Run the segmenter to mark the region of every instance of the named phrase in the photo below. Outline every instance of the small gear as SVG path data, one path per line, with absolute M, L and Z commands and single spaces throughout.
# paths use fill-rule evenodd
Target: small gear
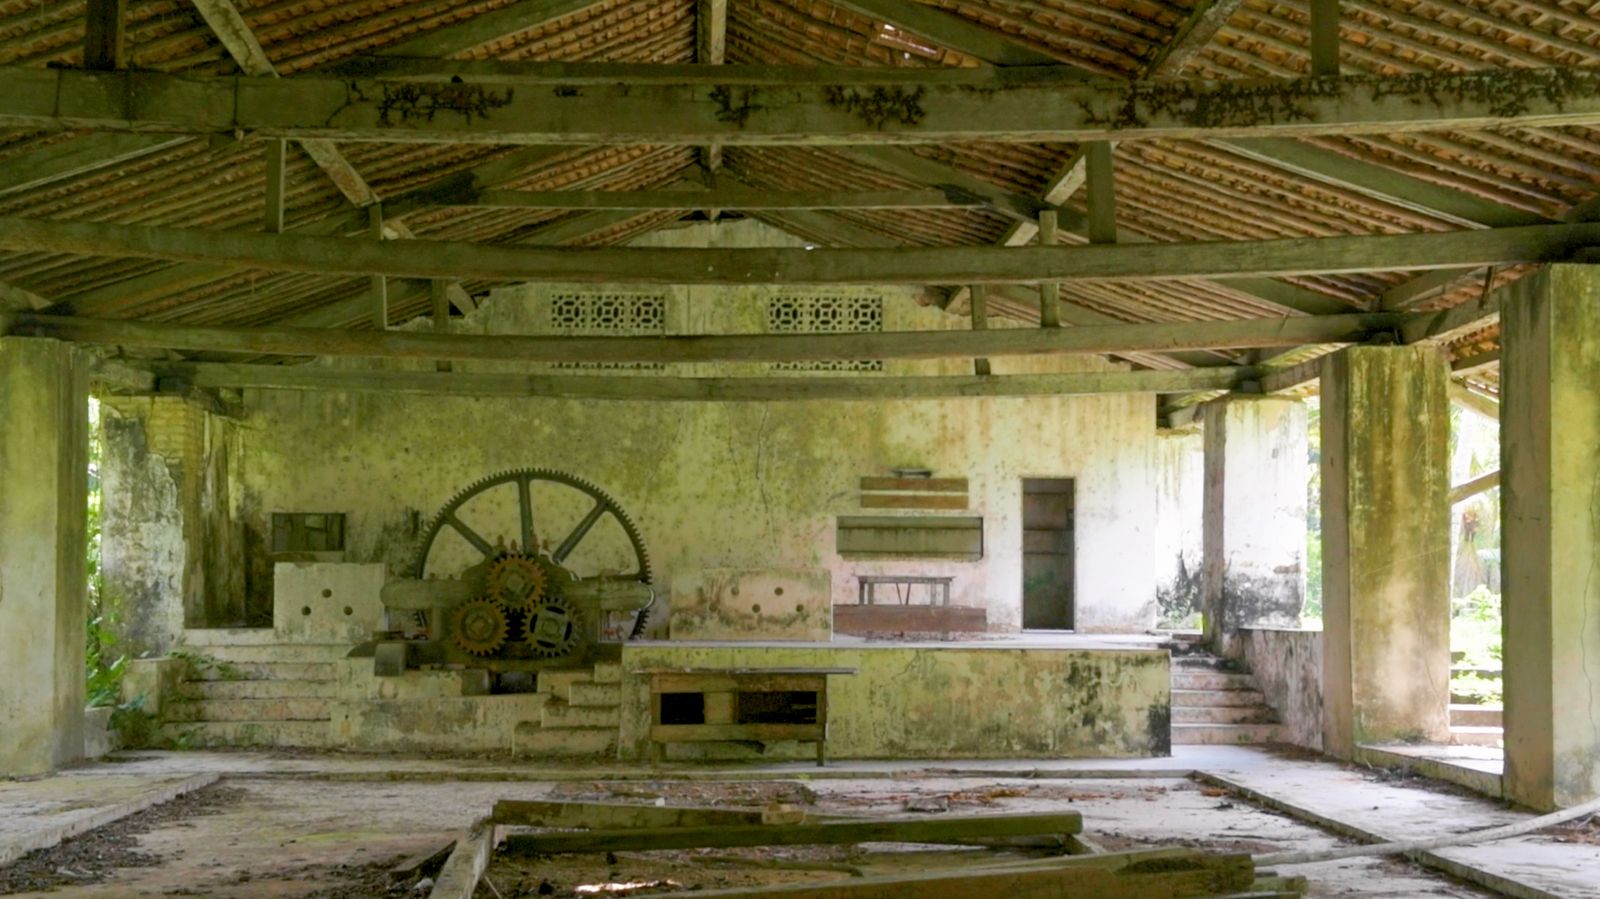
M 535 655 L 541 658 L 556 658 L 570 655 L 583 641 L 582 620 L 576 608 L 561 597 L 552 595 L 541 599 L 529 610 L 524 627 L 524 639 Z
M 522 608 L 532 604 L 541 597 L 545 589 L 546 577 L 543 568 L 533 559 L 520 553 L 513 552 L 501 556 L 493 562 L 487 575 L 486 588 L 489 597 L 510 608 Z
M 466 601 L 451 610 L 449 618 L 450 632 L 456 643 L 464 651 L 472 655 L 487 656 L 499 650 L 505 643 L 509 635 L 509 624 L 505 612 L 501 606 L 489 600 L 479 599 Z

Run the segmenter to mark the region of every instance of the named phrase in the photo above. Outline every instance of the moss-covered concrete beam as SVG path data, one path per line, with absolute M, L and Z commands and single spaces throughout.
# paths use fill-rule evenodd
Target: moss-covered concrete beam
M 1084 82 L 1067 67 L 909 69 L 848 67 L 668 66 L 471 63 L 457 81 L 344 78 L 310 75 L 279 79 L 12 68 L 0 69 L 0 126 L 192 133 L 254 133 L 274 137 L 363 141 L 585 144 L 845 144 L 920 143 L 978 139 L 1032 142 L 1393 133 L 1397 131 L 1583 125 L 1600 120 L 1600 69 L 1560 68 L 1241 81 Z

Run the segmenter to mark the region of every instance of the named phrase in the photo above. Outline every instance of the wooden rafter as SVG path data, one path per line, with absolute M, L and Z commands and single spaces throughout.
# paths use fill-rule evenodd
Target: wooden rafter
M 700 191 L 582 191 L 574 190 L 552 191 L 492 190 L 480 192 L 462 205 L 480 207 L 572 209 L 690 210 L 710 207 L 754 211 L 850 209 L 856 210 L 966 208 L 986 206 L 984 200 L 956 190 L 844 191 L 809 190 L 793 191 L 756 190 L 719 184 L 711 189 Z
M 893 249 L 660 249 L 612 248 L 548 249 L 433 241 L 386 241 L 135 226 L 101 223 L 0 219 L 0 248 L 18 251 L 147 258 L 348 276 L 455 277 L 503 281 L 677 284 L 1035 284 L 1042 281 L 1135 281 L 1225 277 L 1286 276 L 1385 270 L 1421 270 L 1562 261 L 1584 247 L 1600 244 L 1600 224 L 1548 225 L 1479 231 L 1247 241 L 1035 247 L 909 247 Z
M 1585 125 L 1600 121 L 1600 71 L 1582 68 L 1528 69 L 1389 77 L 1362 75 L 1274 82 L 1234 81 L 1091 83 L 1067 80 L 1055 69 L 874 69 L 719 66 L 716 85 L 699 83 L 705 75 L 673 66 L 641 66 L 628 83 L 587 84 L 575 91 L 569 77 L 524 77 L 508 88 L 472 84 L 402 85 L 368 79 L 177 76 L 143 72 L 92 73 L 16 68 L 0 69 L 0 124 L 21 127 L 214 133 L 240 131 L 297 139 L 524 144 L 843 144 L 934 143 L 975 139 L 1022 142 L 1380 134 L 1410 131 Z
M 373 371 L 305 365 L 190 364 L 160 366 L 160 377 L 199 388 L 248 388 L 438 394 L 496 395 L 624 400 L 764 401 L 834 399 L 844 400 L 1083 395 L 1126 393 L 1169 393 L 1209 388 L 1228 389 L 1254 373 L 1247 367 L 1224 367 L 1178 371 L 1103 372 L 1035 375 L 801 378 L 791 377 L 694 378 L 588 375 L 550 375 Z
M 1373 335 L 1426 324 L 1427 315 L 1370 313 L 1290 319 L 1263 319 L 1097 326 L 1061 329 L 948 330 L 785 335 L 708 335 L 657 337 L 573 337 L 445 334 L 403 331 L 344 331 L 301 328 L 224 328 L 14 312 L 0 314 L 0 335 L 18 333 L 92 344 L 253 355 L 297 355 L 539 362 L 777 362 L 876 359 L 927 359 L 1296 346 L 1310 343 L 1359 342 Z

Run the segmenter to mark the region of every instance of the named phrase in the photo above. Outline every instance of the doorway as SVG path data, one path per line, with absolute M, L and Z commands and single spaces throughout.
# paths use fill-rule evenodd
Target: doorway
M 1072 630 L 1075 624 L 1074 501 L 1074 480 L 1069 478 L 1028 478 L 1023 480 L 1023 629 L 1028 630 Z

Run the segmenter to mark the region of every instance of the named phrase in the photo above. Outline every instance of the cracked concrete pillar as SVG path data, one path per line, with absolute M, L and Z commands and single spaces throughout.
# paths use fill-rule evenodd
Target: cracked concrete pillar
M 1513 284 L 1502 309 L 1502 506 L 1505 766 L 1503 787 L 1506 798 L 1541 809 L 1575 805 L 1600 796 L 1600 266 L 1555 265 Z
M 85 696 L 87 440 L 87 379 L 81 357 L 71 345 L 48 339 L 0 337 L 0 531 L 0 777 L 43 773 L 82 758 Z
M 1449 679 L 1449 433 L 1448 364 L 1442 352 L 1430 347 L 1353 347 L 1326 358 L 1321 375 L 1324 656 L 1324 746 L 1331 754 L 1350 759 L 1358 745 L 1406 740 L 1448 741 Z
M 1306 408 L 1300 400 L 1286 397 L 1232 396 L 1206 404 L 1203 411 L 1205 462 L 1201 596 L 1206 640 L 1220 656 L 1242 657 L 1241 629 L 1251 627 L 1297 627 L 1304 599 L 1308 457 Z

